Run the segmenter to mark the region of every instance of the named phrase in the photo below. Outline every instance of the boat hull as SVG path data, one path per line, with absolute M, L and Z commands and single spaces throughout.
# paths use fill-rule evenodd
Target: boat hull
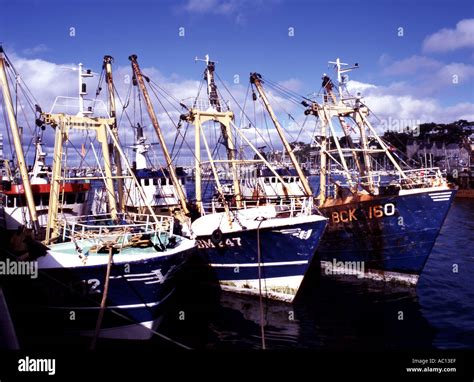
M 311 263 L 314 254 L 327 223 L 326 219 L 311 222 L 272 226 L 269 220 L 268 225 L 259 229 L 250 229 L 233 232 L 223 233 L 221 238 L 217 240 L 210 235 L 197 236 L 198 249 L 204 253 L 215 273 L 216 277 L 222 285 L 248 292 L 261 293 L 268 297 L 292 301 L 298 290 L 305 274 Z
M 167 303 L 171 298 L 176 285 L 175 277 L 187 260 L 195 251 L 195 244 L 193 240 L 184 239 L 187 244 L 159 253 L 152 247 L 138 250 L 137 260 L 121 260 L 119 255 L 114 261 L 111 270 L 105 312 L 101 326 L 99 337 L 104 338 L 143 340 L 151 338 L 166 311 Z M 69 335 L 94 336 L 104 290 L 108 255 L 103 253 L 103 263 L 94 265 L 60 264 L 66 256 L 71 257 L 70 253 L 61 253 L 61 248 L 39 259 L 39 277 L 35 279 L 22 280 L 21 288 L 11 289 L 15 290 L 15 301 L 20 301 L 24 307 L 22 311 L 27 310 L 46 317 L 50 327 L 61 328 L 61 333 Z M 18 291 L 26 291 L 22 297 L 18 295 Z
M 411 284 L 416 284 L 430 253 L 456 194 L 454 189 L 434 189 L 408 191 L 404 194 L 389 196 L 373 196 L 365 195 L 360 198 L 347 198 L 339 202 L 326 204 L 320 208 L 321 213 L 329 218 L 329 223 L 317 252 L 324 274 L 355 274 L 359 277 L 401 281 Z

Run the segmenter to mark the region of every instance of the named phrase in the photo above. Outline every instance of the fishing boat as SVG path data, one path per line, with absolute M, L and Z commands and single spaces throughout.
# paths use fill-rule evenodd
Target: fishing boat
M 300 197 L 292 206 L 261 206 L 239 203 L 231 207 L 225 200 L 220 174 L 229 175 L 234 185 L 238 184 L 237 164 L 249 164 L 249 161 L 237 161 L 234 155 L 235 148 L 232 137 L 232 130 L 237 128 L 232 122 L 234 117 L 232 111 L 221 108 L 214 79 L 214 71 L 215 63 L 206 58 L 206 66 L 205 77 L 208 91 L 206 99 L 195 98 L 192 105 L 187 106 L 185 101 L 180 101 L 180 106 L 185 108 L 185 114 L 181 115 L 180 120 L 194 126 L 195 150 L 195 201 L 190 203 L 186 200 L 167 149 L 135 55 L 130 57 L 134 78 L 141 90 L 153 125 L 157 133 L 171 179 L 176 188 L 176 194 L 180 201 L 180 209 L 182 214 L 193 217 L 192 225 L 186 228 L 187 233 L 195 237 L 201 251 L 214 271 L 216 278 L 224 288 L 234 291 L 247 292 L 290 301 L 294 299 L 304 275 L 310 264 L 321 235 L 327 223 L 327 219 L 315 212 L 311 198 Z M 227 156 L 225 160 L 215 160 L 211 154 L 203 125 L 207 122 L 212 122 L 225 141 Z M 203 198 L 202 182 L 205 173 L 211 176 L 221 197 L 208 203 Z M 201 152 L 204 148 L 207 153 L 208 161 L 201 161 Z M 208 166 L 207 173 L 203 168 L 203 163 Z M 229 167 L 218 169 L 217 164 Z M 287 251 L 290 246 L 295 251 Z M 239 199 L 240 193 L 234 195 Z
M 314 141 L 320 157 L 319 188 L 316 194 L 318 208 L 330 221 L 316 254 L 326 275 L 350 275 L 387 281 L 394 281 L 415 285 L 424 267 L 457 191 L 446 180 L 438 168 L 402 168 L 403 161 L 395 155 L 395 150 L 378 135 L 368 118 L 370 110 L 363 102 L 360 94 L 354 95 L 348 93 L 346 85 L 347 77 L 342 74 L 359 67 L 349 67 L 338 59 L 332 63 L 337 71 L 337 91 L 329 77 L 323 78 L 323 90 L 318 99 L 300 98 L 299 102 L 305 107 L 305 116 L 315 116 L 319 124 L 319 131 Z M 254 73 L 251 77 L 251 82 L 261 94 L 264 104 L 268 103 L 261 90 L 264 80 L 261 75 Z M 373 165 L 381 155 L 391 166 L 390 171 L 374 171 Z M 345 137 L 346 146 L 341 145 L 338 133 Z M 352 158 L 356 171 L 348 166 L 348 158 Z M 297 182 L 303 180 L 304 174 L 298 174 Z M 339 172 L 331 171 L 335 165 L 339 168 Z M 282 88 L 271 85 L 278 92 Z M 244 198 L 252 198 L 249 192 Z M 277 194 L 273 193 L 269 196 L 274 198 Z M 368 144 L 375 141 L 376 145 Z
M 327 274 L 338 274 L 338 268 L 333 264 L 351 265 L 354 261 L 363 266 L 356 274 L 360 277 L 366 277 L 384 280 L 395 280 L 414 285 L 418 281 L 455 196 L 457 190 L 446 182 L 439 168 L 428 168 L 402 169 L 402 158 L 395 158 L 396 151 L 378 135 L 368 118 L 370 111 L 359 94 L 353 95 L 348 92 L 346 86 L 347 78 L 344 74 L 360 66 L 351 67 L 338 59 L 330 63 L 335 67 L 337 78 L 337 94 L 331 89 L 326 87 L 322 99 L 312 102 L 305 112 L 319 118 L 321 129 L 321 161 L 320 188 L 318 198 L 321 212 L 329 218 L 329 226 L 318 252 Z M 372 173 L 374 156 L 381 154 L 388 159 L 396 175 L 385 181 Z M 333 148 L 328 146 L 327 134 L 335 136 L 334 120 L 338 123 L 343 134 L 348 137 L 352 134 L 359 136 L 360 144 L 356 146 L 348 139 L 348 147 L 342 148 L 336 144 Z M 328 160 L 337 157 L 346 179 L 345 185 L 331 183 L 325 170 Z M 356 178 L 350 173 L 344 155 L 345 151 L 351 153 L 359 173 Z M 375 149 L 368 144 L 369 136 L 379 144 Z
M 36 258 L 39 274 L 38 280 L 31 280 L 27 296 L 22 296 L 21 304 L 28 304 L 28 310 L 43 314 L 53 323 L 62 323 L 61 328 L 66 335 L 121 339 L 147 340 L 153 336 L 166 311 L 166 307 L 175 290 L 176 276 L 195 249 L 194 241 L 173 234 L 173 218 L 168 216 L 158 216 L 156 222 L 151 216 L 127 213 L 118 215 L 113 220 L 109 214 L 79 217 L 72 222 L 62 221 L 58 242 L 45 248 L 46 255 Z M 103 310 L 99 333 L 95 332 L 101 310 Z M 74 320 L 69 320 L 72 311 L 74 315 Z M 101 305 L 105 298 L 106 304 Z M 21 290 L 25 290 L 24 283 Z
M 135 152 L 135 159 L 133 168 L 135 176 L 139 182 L 145 194 L 147 203 L 158 213 L 166 213 L 175 208 L 179 208 L 179 199 L 178 194 L 170 176 L 169 171 L 166 167 L 156 168 L 151 168 L 151 161 L 148 154 L 151 145 L 147 141 L 143 132 L 143 127 L 138 124 L 136 127 L 136 143 L 131 147 Z M 128 211 L 146 211 L 146 206 L 132 180 L 126 180 L 124 185 L 125 191 L 125 206 Z M 186 175 L 181 167 L 176 167 L 176 173 L 179 185 L 183 192 L 186 197 L 186 189 L 184 186 L 186 182 Z
M 94 346 L 97 338 L 132 339 L 144 340 L 153 337 L 165 311 L 164 307 L 172 295 L 176 285 L 175 276 L 195 250 L 196 241 L 173 234 L 174 218 L 156 215 L 149 205 L 146 216 L 122 211 L 115 192 L 120 180 L 132 178 L 144 201 L 145 196 L 122 150 L 116 129 L 115 113 L 109 110 L 106 117 L 95 117 L 95 106 L 87 106 L 86 87 L 81 79 L 92 75 L 91 71 L 86 71 L 79 65 L 80 92 L 77 113 L 52 112 L 40 114 L 45 124 L 55 128 L 55 140 L 47 230 L 43 245 L 32 240 L 29 252 L 22 256 L 22 261 L 30 261 L 38 266 L 38 277 L 27 281 L 21 279 L 21 288 L 10 288 L 12 306 L 26 306 L 27 310 L 39 312 L 65 334 L 92 336 Z M 85 135 L 91 139 L 91 149 L 97 162 L 101 180 L 107 192 L 107 213 L 86 215 L 69 219 L 60 213 L 59 198 L 62 183 L 69 180 L 63 147 L 79 136 Z M 104 70 L 111 79 L 111 58 L 107 55 L 104 59 Z M 120 170 L 112 174 L 112 158 L 118 168 L 125 166 L 125 172 Z M 102 157 L 98 156 L 96 146 L 102 150 Z M 57 97 L 54 106 L 63 104 Z
M 7 231 L 7 238 L 15 231 L 25 228 L 31 230 L 36 230 L 39 235 L 46 226 L 47 220 L 49 196 L 51 189 L 51 176 L 50 171 L 45 162 L 46 155 L 43 149 L 43 143 L 41 137 L 44 129 L 41 128 L 40 119 L 36 119 L 36 127 L 34 143 L 35 150 L 34 163 L 30 172 L 27 168 L 21 134 L 19 133 L 18 122 L 14 110 L 7 70 L 11 71 L 10 76 L 18 81 L 15 86 L 16 91 L 15 96 L 18 105 L 21 91 L 26 92 L 27 86 L 22 81 L 13 64 L 0 46 L 0 84 L 3 96 L 5 114 L 8 118 L 4 123 L 10 127 L 16 158 L 17 166 L 11 167 L 8 161 L 5 162 L 6 174 L 2 179 L 0 186 L 0 229 Z M 67 218 L 81 215 L 85 212 L 90 184 L 86 182 L 64 182 L 61 186 L 61 193 L 60 204 L 61 214 Z M 41 112 L 41 107 L 36 104 L 30 106 L 37 113 Z M 29 97 L 24 97 L 30 102 Z
M 23 226 L 31 228 L 32 224 L 26 203 L 25 192 L 21 183 L 15 181 L 15 179 L 10 178 L 3 180 L 0 189 L 0 196 L 3 200 L 0 204 L 0 209 L 2 228 L 8 231 L 12 232 Z M 45 163 L 45 154 L 42 148 L 43 144 L 39 136 L 35 143 L 36 149 L 35 154 L 35 158 L 32 170 L 29 174 L 31 187 L 40 228 L 46 227 L 49 201 L 49 196 L 51 189 L 50 179 L 51 173 Z M 61 188 L 61 213 L 69 219 L 79 216 L 86 213 L 87 203 L 90 187 L 90 183 L 84 182 L 65 182 Z
M 195 127 L 195 205 L 200 216 L 192 222 L 192 231 L 196 236 L 199 248 L 204 251 L 220 282 L 225 288 L 251 291 L 271 297 L 293 300 L 298 291 L 326 225 L 326 219 L 315 210 L 311 195 L 304 193 L 293 199 L 293 203 L 286 205 L 250 203 L 243 201 L 238 167 L 252 164 L 263 164 L 281 184 L 281 188 L 286 192 L 293 186 L 289 178 L 283 179 L 261 153 L 234 124 L 234 115 L 228 106 L 224 107 L 220 100 L 215 79 L 215 63 L 206 56 L 204 77 L 207 87 L 207 99 L 199 99 L 199 95 L 181 118 Z M 203 201 L 201 169 L 206 163 L 213 173 L 217 196 L 210 204 Z M 220 133 L 226 149 L 226 158 L 217 160 L 213 156 L 206 137 L 205 128 L 209 131 L 214 128 Z M 236 158 L 236 147 L 232 136 L 238 133 L 253 150 L 256 159 L 246 160 Z M 226 198 L 225 191 L 216 167 L 216 163 L 228 165 L 227 173 L 231 174 L 233 197 L 230 201 Z M 207 153 L 207 161 L 201 160 L 202 145 Z M 296 162 L 296 171 L 302 171 Z

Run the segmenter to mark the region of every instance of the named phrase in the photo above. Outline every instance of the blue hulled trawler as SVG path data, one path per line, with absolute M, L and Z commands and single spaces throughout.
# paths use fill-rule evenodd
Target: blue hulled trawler
M 86 99 L 86 86 L 82 79 L 94 75 L 89 71 L 85 71 L 80 64 L 77 69 L 79 77 L 79 97 L 71 104 L 71 97 L 58 97 L 50 113 L 41 113 L 41 124 L 55 129 L 55 140 L 47 226 L 43 243 L 31 239 L 26 253 L 15 261 L 30 262 L 38 267 L 38 278 L 11 280 L 4 286 L 7 298 L 16 316 L 41 317 L 58 333 L 94 337 L 94 347 L 96 338 L 132 339 L 149 339 L 154 335 L 163 315 L 165 306 L 175 290 L 175 276 L 195 250 L 195 241 L 174 234 L 174 217 L 157 215 L 147 202 L 142 188 L 123 152 L 118 137 L 113 101 L 108 111 L 104 103 Z M 105 213 L 73 216 L 63 214 L 60 207 L 60 201 L 65 182 L 86 180 L 84 176 L 73 176 L 67 171 L 69 160 L 73 160 L 64 148 L 86 137 L 101 176 L 87 178 L 92 181 L 102 182 L 107 196 Z M 123 210 L 122 204 L 116 195 L 123 196 L 123 179 L 134 183 L 147 209 L 147 214 L 131 213 Z M 110 56 L 105 56 L 103 69 L 111 89 L 112 72 Z M 35 216 L 35 205 L 31 193 L 26 193 L 31 214 Z M 29 180 L 26 174 L 23 178 L 25 189 L 30 188 Z M 77 113 L 67 113 L 62 109 L 73 107 Z M 116 176 L 112 171 L 112 161 L 118 169 Z M 0 69 L 4 70 L 3 57 L 0 57 Z
M 363 103 L 359 95 L 353 96 L 348 93 L 343 73 L 356 68 L 349 68 L 338 60 L 334 61 L 339 84 L 336 90 L 328 75 L 323 78 L 323 90 L 320 100 L 302 97 L 299 102 L 306 107 L 305 115 L 316 117 L 319 127 L 319 132 L 314 141 L 319 155 L 319 191 L 315 192 L 316 204 L 323 215 L 330 220 L 316 254 L 326 274 L 356 274 L 360 277 L 388 280 L 395 280 L 410 284 L 416 284 L 426 262 L 454 198 L 456 190 L 448 184 L 438 168 L 426 168 L 408 169 L 402 168 L 402 162 L 395 154 L 389 144 L 379 137 L 368 118 L 370 109 Z M 246 179 L 241 180 L 244 201 L 255 199 L 255 195 L 269 203 L 285 202 L 310 187 L 304 174 L 300 172 L 292 182 L 301 190 L 294 194 L 279 193 L 279 180 L 260 171 L 259 179 L 255 180 L 253 189 L 245 186 L 251 183 Z M 258 92 L 261 100 L 272 118 L 277 130 L 281 129 L 262 87 L 264 80 L 260 74 L 252 73 L 250 82 Z M 393 168 L 392 176 L 383 178 L 373 170 L 374 163 L 384 155 Z M 268 81 L 273 90 L 285 95 L 281 88 Z M 348 157 L 355 164 L 355 168 L 349 168 Z M 345 138 L 345 145 L 341 145 L 338 134 Z M 369 141 L 378 143 L 375 148 Z M 333 171 L 335 166 L 340 170 Z M 335 129 L 338 124 L 340 131 Z M 235 187 L 229 193 L 234 193 Z
M 319 120 L 320 130 L 318 141 L 320 149 L 320 184 L 318 198 L 320 211 L 329 218 L 329 225 L 317 253 L 324 267 L 330 264 L 358 262 L 365 266 L 362 276 L 386 280 L 394 279 L 411 284 L 416 284 L 427 260 L 455 196 L 456 190 L 448 184 L 438 168 L 402 169 L 403 161 L 396 157 L 390 146 L 377 133 L 368 118 L 370 112 L 368 106 L 363 103 L 359 95 L 351 95 L 347 90 L 344 73 L 358 67 L 351 68 L 337 60 L 332 63 L 337 73 L 337 91 L 330 81 L 325 87 L 320 101 L 312 100 L 304 114 L 315 116 Z M 384 180 L 372 170 L 377 156 L 386 156 L 396 175 Z M 330 162 L 336 163 L 343 171 L 344 181 L 335 183 L 328 171 Z M 336 136 L 336 124 L 346 138 L 347 146 L 342 148 Z M 349 170 L 346 159 L 348 154 L 352 157 L 357 169 L 355 174 Z M 378 144 L 376 148 L 369 144 L 370 139 Z M 358 136 L 358 145 L 351 135 Z M 334 144 L 330 144 L 330 135 Z
M 204 75 L 207 92 L 206 99 L 195 98 L 191 105 L 186 105 L 184 101 L 179 104 L 186 110 L 181 119 L 188 127 L 194 129 L 195 183 L 195 201 L 191 203 L 186 201 L 182 188 L 176 176 L 171 177 L 183 213 L 192 217 L 192 223 L 188 231 L 196 240 L 199 248 L 206 258 L 220 284 L 230 290 L 261 294 L 267 297 L 292 301 L 298 290 L 305 274 L 310 264 L 328 220 L 315 211 L 311 195 L 305 193 L 291 205 L 259 205 L 243 202 L 240 191 L 235 192 L 233 205 L 225 197 L 224 186 L 217 167 L 225 165 L 235 188 L 239 186 L 238 165 L 247 163 L 247 161 L 236 158 L 236 146 L 232 137 L 233 131 L 241 132 L 233 123 L 234 116 L 231 110 L 221 105 L 214 79 L 215 63 L 206 58 L 206 69 Z M 172 168 L 170 156 L 166 149 L 153 108 L 149 100 L 144 81 L 135 56 L 131 56 L 133 72 L 147 105 L 151 120 L 158 134 L 168 168 Z M 205 200 L 203 190 L 203 169 L 207 165 L 218 197 L 210 201 Z M 219 140 L 226 149 L 226 159 L 219 159 L 214 156 L 219 149 L 211 148 L 207 137 L 210 132 L 221 137 Z M 205 151 L 207 156 L 206 160 L 201 159 L 201 151 Z M 263 157 L 257 160 L 271 167 Z M 281 176 L 272 168 L 273 173 L 281 180 Z

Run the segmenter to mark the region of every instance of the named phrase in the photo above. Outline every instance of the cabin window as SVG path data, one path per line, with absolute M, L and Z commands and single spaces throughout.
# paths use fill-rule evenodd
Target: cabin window
M 153 185 L 157 186 L 158 184 L 158 180 L 159 179 L 155 178 L 153 180 Z
M 39 194 L 35 194 L 33 195 L 34 199 L 34 202 L 35 206 L 39 206 L 41 202 L 41 195 Z
M 78 193 L 77 196 L 77 203 L 83 203 L 85 199 L 84 194 L 85 193 Z
M 49 204 L 49 194 L 44 194 L 42 195 L 41 196 L 41 202 L 43 206 L 48 206 Z
M 23 207 L 27 206 L 26 199 L 25 195 L 23 195 L 15 197 L 16 203 L 16 207 Z
M 278 180 L 274 177 L 272 177 L 271 180 L 272 183 L 276 183 L 277 181 Z
M 269 184 L 270 184 L 270 179 L 269 178 L 265 178 L 264 181 L 264 183 Z
M 6 199 L 6 203 L 7 207 L 12 208 L 14 207 L 14 198 L 12 197 L 7 197 Z
M 66 204 L 74 204 L 75 202 L 75 194 L 73 193 L 67 193 L 65 196 Z
M 150 185 L 149 184 L 149 179 L 144 179 L 143 181 L 143 185 L 146 186 Z

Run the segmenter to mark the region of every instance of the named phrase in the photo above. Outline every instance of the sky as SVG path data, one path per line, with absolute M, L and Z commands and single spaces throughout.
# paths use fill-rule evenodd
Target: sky
M 239 101 L 244 101 L 249 72 L 256 71 L 302 95 L 320 91 L 322 73 L 334 74 L 327 62 L 338 57 L 346 63 L 359 63 L 359 69 L 349 73 L 349 90 L 362 92 L 366 102 L 385 127 L 396 123 L 449 122 L 460 119 L 474 120 L 474 2 L 461 0 L 377 1 L 342 0 L 337 1 L 239 0 L 126 1 L 122 0 L 71 1 L 35 0 L 1 1 L 0 42 L 24 80 L 44 109 L 48 110 L 56 95 L 75 95 L 76 78 L 61 67 L 76 65 L 80 62 L 100 73 L 104 54 L 114 56 L 114 71 L 117 88 L 125 98 L 130 70 L 128 55 L 137 54 L 140 65 L 149 76 L 179 99 L 196 94 L 204 67 L 193 59 L 208 54 L 217 62 L 219 75 Z M 171 123 L 163 122 L 167 140 L 171 143 L 175 134 Z M 300 122 L 304 116 L 276 94 L 274 98 L 296 113 Z M 297 132 L 297 126 L 289 119 L 280 114 L 289 131 Z M 158 107 L 159 119 L 166 116 Z

